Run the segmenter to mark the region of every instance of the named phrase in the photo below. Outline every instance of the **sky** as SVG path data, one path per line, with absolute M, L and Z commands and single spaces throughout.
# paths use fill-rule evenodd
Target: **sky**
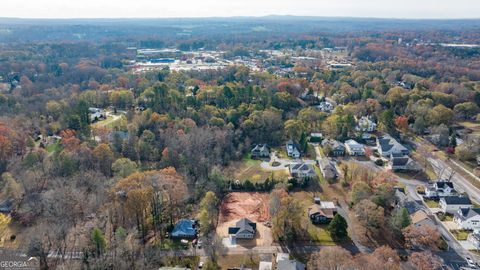
M 289 15 L 308 16 L 351 17 L 404 18 L 480 18 L 480 0 L 17 0 L 13 1 L 7 0 L 0 0 L 0 17 L 39 18 L 148 18 L 181 17 L 219 17 L 242 16 Z

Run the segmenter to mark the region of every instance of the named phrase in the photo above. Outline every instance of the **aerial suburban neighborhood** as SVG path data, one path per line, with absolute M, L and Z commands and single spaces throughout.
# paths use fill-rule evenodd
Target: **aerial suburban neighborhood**
M 20 264 L 36 269 L 286 270 L 401 270 L 480 269 L 480 21 L 476 19 L 395 19 L 299 16 L 114 19 L 36 19 L 4 18 L 5 2 L 0 9 L 0 269 L 17 269 Z M 198 13 L 231 5 L 232 16 L 244 9 L 254 9 L 266 3 L 219 3 L 198 8 Z M 87 0 L 77 10 L 105 11 L 103 5 Z M 157 1 L 155 11 L 174 16 L 166 6 L 180 3 Z M 146 1 L 119 4 L 142 9 Z M 389 10 L 397 9 L 380 1 L 366 0 Z M 443 0 L 419 13 L 446 5 Z M 396 7 L 411 6 L 412 0 L 404 0 Z M 359 9 L 365 1 L 359 1 L 348 9 Z M 182 10 L 199 4 L 187 1 Z M 277 1 L 272 7 L 287 5 L 287 1 Z M 318 6 L 316 0 L 307 5 Z

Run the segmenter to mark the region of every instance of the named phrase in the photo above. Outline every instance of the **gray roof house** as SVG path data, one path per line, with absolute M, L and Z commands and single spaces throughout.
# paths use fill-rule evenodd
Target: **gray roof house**
M 280 260 L 277 264 L 277 270 L 305 270 L 306 268 L 304 264 L 295 260 Z
M 228 233 L 232 238 L 239 239 L 252 239 L 255 237 L 256 229 L 256 223 L 253 222 L 248 219 L 244 218 L 236 222 L 235 227 L 229 227 L 228 229 Z
M 331 151 L 330 153 L 325 153 L 326 155 L 337 156 L 343 156 L 345 153 L 345 149 L 346 151 L 344 144 L 336 140 L 330 139 L 326 139 L 322 141 L 322 146 L 325 147 L 329 147 Z
M 459 208 L 457 212 L 454 215 L 454 221 L 458 224 L 460 228 L 467 230 L 477 230 L 477 232 L 480 228 L 480 208 Z
M 295 158 L 299 158 L 301 155 L 300 149 L 299 145 L 292 140 L 288 140 L 290 141 L 287 141 L 286 146 L 287 155 L 290 157 Z
M 425 190 L 425 196 L 429 198 L 444 197 L 453 195 L 457 192 L 455 191 L 453 182 L 452 182 L 440 180 L 433 183 L 434 184 L 428 186 Z
M 88 108 L 89 114 L 90 122 L 93 122 L 91 123 L 104 119 L 106 119 L 106 114 L 103 109 L 90 107 L 89 110 Z
M 330 180 L 335 179 L 338 177 L 338 173 L 336 169 L 335 165 L 333 162 L 326 158 L 324 158 L 319 161 L 319 165 L 322 175 L 326 180 Z
M 408 156 L 407 155 L 399 154 L 391 154 L 389 164 L 390 168 L 394 171 L 420 171 L 421 169 L 417 162 L 416 162 Z
M 480 232 L 474 232 L 470 234 L 469 233 L 467 240 L 469 242 L 477 249 L 480 249 Z
M 383 157 L 389 157 L 393 154 L 394 155 L 408 155 L 410 152 L 406 147 L 401 144 L 395 139 L 391 136 L 387 134 L 376 138 L 377 139 L 377 143 L 378 151 Z
M 442 212 L 451 214 L 455 214 L 460 208 L 471 208 L 472 206 L 471 200 L 467 197 L 465 196 L 445 196 L 447 197 L 442 197 L 439 202 L 439 206 Z
M 315 169 L 314 168 L 312 164 L 302 163 L 298 163 L 296 164 L 290 164 L 289 169 L 291 176 L 295 178 L 309 178 L 316 177 Z
M 333 202 L 321 201 L 319 203 L 315 203 L 309 207 L 308 206 L 307 212 L 308 216 L 313 224 L 322 224 L 326 223 L 332 219 L 337 212 L 337 208 L 335 206 Z
M 251 157 L 254 158 L 266 158 L 270 156 L 270 152 L 268 147 L 267 144 L 257 144 L 251 151 Z
M 434 217 L 433 217 L 429 215 L 424 211 L 423 210 L 419 210 L 410 215 L 411 220 L 411 224 L 415 227 L 429 226 L 434 227 L 436 226 L 435 220 Z
M 365 146 L 352 139 L 345 141 L 345 146 L 347 153 L 351 156 L 364 156 L 365 154 Z

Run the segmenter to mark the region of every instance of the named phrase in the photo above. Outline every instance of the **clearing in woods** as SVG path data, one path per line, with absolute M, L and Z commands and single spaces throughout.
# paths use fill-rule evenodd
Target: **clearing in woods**
M 217 234 L 223 238 L 228 237 L 228 227 L 234 226 L 237 221 L 243 218 L 246 218 L 257 223 L 257 229 L 256 238 L 253 240 L 237 240 L 237 244 L 244 246 L 267 246 L 271 245 L 273 241 L 270 228 L 264 225 L 264 222 L 270 220 L 269 210 L 268 206 L 269 202 L 269 193 L 249 192 L 233 192 L 226 195 L 222 202 L 220 207 L 219 222 L 216 230 Z

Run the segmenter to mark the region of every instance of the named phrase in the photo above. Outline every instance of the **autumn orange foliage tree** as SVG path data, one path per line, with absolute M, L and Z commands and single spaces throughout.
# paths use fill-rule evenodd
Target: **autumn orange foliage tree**
M 159 170 L 133 173 L 117 182 L 112 189 L 112 195 L 114 196 L 116 204 L 120 204 L 119 212 L 123 225 L 136 224 L 138 230 L 145 239 L 147 230 L 154 229 L 156 234 L 158 230 L 162 230 L 168 227 L 162 225 L 172 225 L 182 214 L 184 210 L 181 206 L 188 197 L 188 189 L 184 179 L 173 167 L 169 167 Z

